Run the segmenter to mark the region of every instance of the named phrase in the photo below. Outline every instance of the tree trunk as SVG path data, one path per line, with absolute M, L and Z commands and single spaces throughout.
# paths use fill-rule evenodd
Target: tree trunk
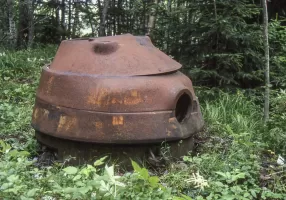
M 266 123 L 269 119 L 269 109 L 270 83 L 270 74 L 269 54 L 269 50 L 268 31 L 268 17 L 267 4 L 267 0 L 262 0 L 263 10 L 264 26 L 263 24 L 264 42 L 265 60 L 265 84 L 264 109 L 264 122 Z
M 216 0 L 213 0 L 214 8 L 214 13 L 215 17 L 216 27 L 218 27 L 218 23 L 217 25 L 218 21 L 217 12 L 217 7 Z M 219 39 L 218 31 L 216 31 L 216 52 L 218 53 Z
M 147 31 L 148 33 L 148 30 L 146 30 L 146 1 L 143 1 L 143 9 L 141 19 L 141 29 L 144 35 L 145 34 L 146 34 Z
M 106 26 L 106 21 L 107 13 L 109 5 L 109 1 L 111 0 L 104 0 L 104 4 L 102 9 L 100 9 L 101 11 L 101 19 L 99 28 L 99 32 L 98 35 L 101 36 L 106 36 L 105 30 Z M 100 0 L 97 1 L 100 2 Z M 100 3 L 99 4 L 100 6 Z
M 165 38 L 164 49 L 167 54 L 168 54 L 168 50 L 169 34 L 169 23 L 167 22 L 165 33 Z M 167 5 L 167 9 L 168 19 L 166 20 L 169 20 L 171 9 L 171 0 L 168 0 Z
M 74 20 L 72 34 L 72 38 L 75 38 L 76 37 L 76 33 L 78 29 L 79 19 L 79 4 L 78 0 L 74 0 L 74 9 L 75 11 Z
M 118 17 L 114 12 L 113 14 L 113 35 L 116 35 L 117 30 L 116 23 L 116 17 Z M 115 1 L 115 0 L 113 0 L 113 10 L 115 10 L 115 6 L 116 8 L 115 4 L 116 6 Z
M 61 20 L 62 32 L 63 30 L 62 35 L 62 40 L 65 40 L 66 38 L 66 31 L 65 16 L 65 0 L 62 0 L 61 5 Z
M 17 49 L 20 49 L 25 48 L 28 42 L 29 24 L 29 12 L 28 7 L 26 3 L 26 0 L 19 0 L 19 18 L 18 22 L 17 45 Z
M 31 48 L 33 44 L 34 38 L 34 0 L 26 0 L 26 1 L 28 8 L 28 16 L 29 20 L 28 22 L 29 26 L 28 31 L 29 32 L 28 37 L 28 48 Z
M 17 36 L 16 35 L 16 28 L 14 16 L 14 10 L 13 12 L 14 6 L 14 0 L 8 0 L 7 2 L 8 6 L 8 10 L 9 26 L 9 32 L 10 44 L 12 48 L 14 48 L 16 43 Z
M 88 1 L 86 0 L 85 3 L 86 9 L 89 11 L 87 13 L 88 17 L 88 21 L 90 25 L 91 31 L 92 29 L 92 34 L 91 34 L 93 38 L 95 35 L 94 36 L 95 32 L 95 31 L 92 19 L 90 12 L 90 7 L 89 9 Z
M 122 18 L 124 18 L 122 11 L 122 0 L 118 0 L 117 3 L 118 11 L 119 9 L 120 13 L 117 17 L 117 33 L 115 34 L 120 35 L 121 33 L 121 26 L 123 25 L 123 21 Z
M 68 20 L 68 37 L 70 40 L 71 36 L 71 24 L 72 12 L 71 5 L 72 7 L 71 0 L 68 1 L 69 6 L 68 9 L 69 7 Z
M 57 0 L 55 0 L 54 4 L 55 6 L 55 12 L 57 25 L 60 25 L 60 21 L 59 6 L 59 1 Z
M 154 8 L 152 8 L 149 18 L 148 29 L 148 33 L 146 34 L 151 35 L 151 31 L 155 28 L 156 12 L 156 9 Z M 158 0 L 154 0 L 153 5 L 157 6 L 158 2 Z

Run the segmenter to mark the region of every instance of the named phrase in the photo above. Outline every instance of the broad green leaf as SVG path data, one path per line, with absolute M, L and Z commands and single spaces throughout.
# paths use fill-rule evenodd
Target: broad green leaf
M 135 161 L 131 160 L 131 161 L 133 168 L 136 172 L 140 172 L 141 170 L 141 168 Z
M 227 175 L 225 173 L 218 171 L 220 172 L 214 172 L 217 174 L 225 178 L 227 178 Z
M 232 178 L 236 180 L 239 179 L 244 179 L 245 177 L 245 173 L 240 173 L 234 176 L 236 178 Z
M 156 176 L 152 176 L 154 177 L 150 177 L 149 180 L 151 186 L 153 187 L 157 186 L 158 182 L 159 182 L 159 178 Z
M 141 177 L 145 180 L 148 180 L 149 177 L 148 170 L 144 168 L 142 168 L 139 173 Z
M 27 192 L 27 196 L 30 197 L 34 197 L 37 191 L 39 191 L 39 189 L 38 188 L 34 188 L 32 189 Z
M 78 193 L 79 192 L 84 195 L 85 194 L 91 190 L 92 190 L 92 187 L 90 186 L 86 187 L 82 187 L 78 189 Z
M 73 179 L 73 181 L 75 181 L 81 179 L 81 175 L 76 175 Z
M 81 187 L 85 186 L 85 182 L 84 184 L 82 181 L 79 181 L 75 182 L 75 185 Z
M 250 190 L 251 195 L 255 198 L 257 198 L 257 196 L 255 190 Z
M 69 187 L 65 188 L 63 188 L 63 192 L 66 193 L 73 193 L 77 192 L 77 188 Z
M 15 158 L 23 156 L 24 157 L 26 157 L 30 155 L 30 153 L 26 151 L 21 151 L 13 150 L 8 153 L 10 156 Z
M 111 167 L 106 166 L 105 169 L 106 172 L 110 178 L 113 178 L 114 176 L 114 166 L 109 166 Z
M 99 166 L 105 163 L 103 161 L 108 157 L 106 156 L 101 158 L 100 159 L 95 161 L 94 164 L 94 166 Z
M 14 184 L 10 182 L 8 183 L 3 183 L 0 188 L 1 190 L 5 190 Z
M 68 174 L 73 175 L 71 174 L 76 174 L 78 170 L 76 167 L 69 166 L 69 167 L 64 168 L 63 171 L 64 171 Z
M 22 195 L 20 196 L 20 200 L 34 200 L 34 198 L 29 198 Z
M 7 177 L 7 179 L 9 182 L 13 182 L 17 181 L 19 177 L 16 175 L 9 175 L 11 176 Z

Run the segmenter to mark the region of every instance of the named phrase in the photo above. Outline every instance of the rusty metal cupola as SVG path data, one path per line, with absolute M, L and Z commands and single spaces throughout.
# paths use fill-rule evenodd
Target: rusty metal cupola
M 56 149 L 73 146 L 74 148 L 76 142 L 93 145 L 93 149 L 103 145 L 117 145 L 126 146 L 131 145 L 158 144 L 164 141 L 169 142 L 189 139 L 204 126 L 198 100 L 194 92 L 191 80 L 180 72 L 181 65 L 155 47 L 147 36 L 134 36 L 130 34 L 116 36 L 70 40 L 63 41 L 60 45 L 53 62 L 43 68 L 36 98 L 32 119 L 32 125 L 36 132 L 36 136 L 39 142 Z M 74 145 L 65 144 L 68 142 Z

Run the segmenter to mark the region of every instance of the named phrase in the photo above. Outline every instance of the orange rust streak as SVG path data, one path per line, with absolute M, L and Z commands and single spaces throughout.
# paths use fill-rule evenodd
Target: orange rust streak
M 103 123 L 98 121 L 96 123 L 95 121 L 96 131 L 98 129 L 102 129 L 103 125 Z
M 47 92 L 46 90 L 47 94 L 50 94 L 54 79 L 54 76 L 51 76 L 48 81 L 47 84 Z
M 75 128 L 77 122 L 77 118 L 73 117 L 65 116 L 61 116 L 59 122 L 57 129 L 57 132 L 66 131 L 71 130 L 69 129 Z
M 124 124 L 124 120 L 123 116 L 113 116 L 112 120 L 112 124 L 115 125 L 123 125 Z
M 103 88 L 97 93 L 98 92 L 90 92 L 90 96 L 89 94 L 87 102 L 90 104 L 93 104 L 101 106 L 104 102 L 102 101 L 106 98 L 105 97 L 109 95 L 109 91 L 107 89 Z
M 36 120 L 38 118 L 39 110 L 38 108 L 35 108 L 33 114 L 33 120 Z
M 112 93 L 112 92 L 108 90 L 103 88 L 98 93 L 96 92 L 90 92 L 87 102 L 90 104 L 92 104 L 100 106 L 107 106 L 111 104 L 117 104 L 132 105 L 136 105 L 142 102 L 144 102 L 143 101 L 139 93 L 135 90 L 131 90 L 130 93 L 123 98 L 122 97 L 116 98 L 117 95 L 117 92 Z M 119 95 L 121 93 L 119 92 L 118 92 Z
M 126 96 L 124 99 L 124 104 L 127 105 L 135 105 L 140 103 L 143 102 L 143 101 L 140 95 L 136 90 L 133 90 L 129 93 L 131 93 L 130 96 Z
M 35 108 L 34 112 L 33 113 L 33 120 L 38 120 L 36 119 L 41 118 L 45 117 L 43 118 L 48 118 L 49 111 L 43 108 Z

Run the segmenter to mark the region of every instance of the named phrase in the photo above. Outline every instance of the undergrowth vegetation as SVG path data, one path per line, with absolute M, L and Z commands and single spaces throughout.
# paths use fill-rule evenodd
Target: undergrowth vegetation
M 285 143 L 286 135 L 285 121 L 286 117 L 286 92 L 282 90 L 278 91 L 272 91 L 271 120 L 266 126 L 262 122 L 262 108 L 259 104 L 256 97 L 240 90 L 228 92 L 199 88 L 195 90 L 199 97 L 206 126 L 203 132 L 196 136 L 196 151 L 185 156 L 178 162 L 169 164 L 164 170 L 152 171 L 140 166 L 131 160 L 134 170 L 131 172 L 119 173 L 118 166 L 106 163 L 104 158 L 96 160 L 93 165 L 84 165 L 76 167 L 64 166 L 60 163 L 55 163 L 50 166 L 37 166 L 37 146 L 30 123 L 36 88 L 38 83 L 42 66 L 50 62 L 56 50 L 56 46 L 48 46 L 44 48 L 16 52 L 0 51 L 0 175 L 0 199 L 19 199 L 23 200 L 38 199 L 48 200 L 65 199 L 173 199 L 181 200 L 196 199 L 223 199 L 227 200 L 236 199 L 286 199 L 286 175 L 284 162 L 277 163 L 277 158 L 286 156 L 286 147 Z

